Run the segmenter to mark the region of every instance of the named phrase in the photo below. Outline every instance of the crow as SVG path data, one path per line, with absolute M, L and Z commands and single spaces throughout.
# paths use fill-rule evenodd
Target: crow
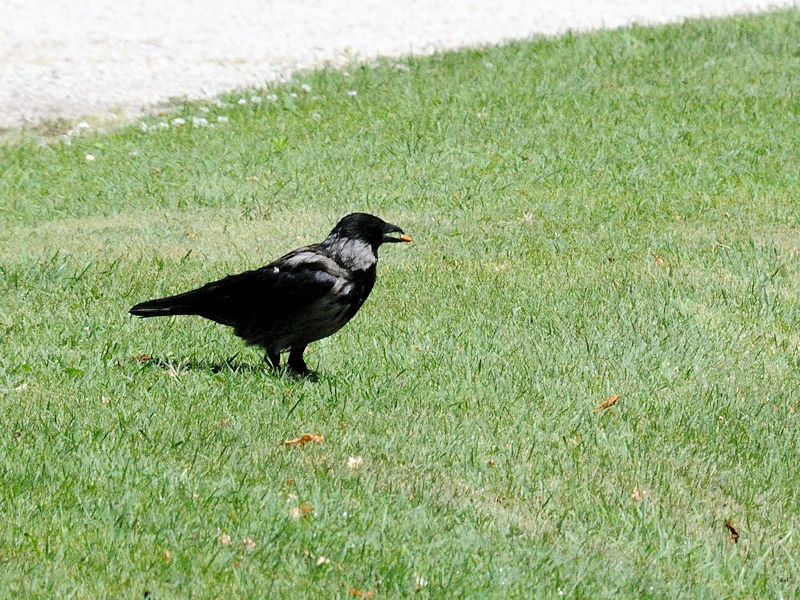
M 266 352 L 265 359 L 275 370 L 279 369 L 281 351 L 289 350 L 288 367 L 299 375 L 310 373 L 302 356 L 308 344 L 331 335 L 340 329 L 355 315 L 370 293 L 375 282 L 378 247 L 387 242 L 411 242 L 412 238 L 399 227 L 367 213 L 353 213 L 343 217 L 322 242 L 299 248 L 260 268 L 229 276 L 184 293 L 140 303 L 129 309 L 131 314 L 142 317 L 178 315 L 197 315 L 233 328 L 236 335 L 244 339 L 248 345 L 260 345 Z

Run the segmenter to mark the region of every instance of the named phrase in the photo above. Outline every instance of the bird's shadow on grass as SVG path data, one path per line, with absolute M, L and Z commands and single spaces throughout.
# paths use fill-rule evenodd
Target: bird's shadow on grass
M 267 374 L 276 379 L 284 379 L 292 381 L 306 381 L 317 382 L 325 378 L 313 370 L 303 375 L 285 367 L 275 370 L 265 362 L 252 363 L 237 361 L 235 356 L 223 361 L 217 361 L 186 359 L 169 359 L 152 357 L 141 366 L 145 367 L 158 368 L 169 373 L 177 374 L 188 371 L 207 371 L 215 374 L 225 373 Z

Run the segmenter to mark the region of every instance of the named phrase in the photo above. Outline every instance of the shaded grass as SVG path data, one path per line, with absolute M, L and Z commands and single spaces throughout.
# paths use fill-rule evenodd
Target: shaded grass
M 350 597 L 350 588 L 391 596 L 556 597 L 796 596 L 797 517 L 798 303 L 797 145 L 800 19 L 792 13 L 595 33 L 334 71 L 303 74 L 295 83 L 270 90 L 279 100 L 228 106 L 185 105 L 179 117 L 204 116 L 214 127 L 131 128 L 40 147 L 28 144 L 0 147 L 1 218 L 0 387 L 7 429 L 0 439 L 4 530 L 0 553 L 7 595 L 301 596 Z M 133 321 L 125 310 L 139 300 L 184 289 L 225 273 L 255 267 L 302 243 L 315 241 L 350 210 L 368 210 L 399 224 L 418 241 L 413 247 L 383 248 L 378 283 L 362 313 L 340 333 L 311 347 L 307 362 L 320 373 L 316 382 L 275 376 L 261 366 L 261 357 L 221 328 L 193 319 Z M 325 443 L 288 450 L 279 442 L 313 430 L 325 434 Z M 596 414 L 592 409 L 612 394 L 622 394 L 617 406 Z M 305 501 L 314 512 L 294 520 L 289 511 Z M 364 458 L 359 470 L 346 466 L 354 455 Z M 726 520 L 741 533 L 733 545 Z

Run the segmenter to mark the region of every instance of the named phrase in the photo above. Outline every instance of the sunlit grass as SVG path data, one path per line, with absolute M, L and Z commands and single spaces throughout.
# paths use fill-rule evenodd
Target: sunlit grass
M 800 171 L 796 168 L 800 78 L 800 20 L 797 12 L 599 33 L 300 75 L 293 83 L 198 104 L 103 135 L 78 128 L 66 140 L 0 146 L 0 399 L 3 409 L 0 558 L 5 595 L 97 597 L 331 597 L 428 595 L 432 597 L 792 597 L 797 591 L 798 352 L 800 315 Z M 136 320 L 126 314 L 131 304 L 268 262 L 294 247 L 322 239 L 339 217 L 353 210 L 367 210 L 402 226 L 417 242 L 382 248 L 376 289 L 352 324 L 306 353 L 315 381 L 275 375 L 229 331 L 197 318 Z M 288 448 L 282 441 L 320 432 L 325 441 Z M 603 411 L 594 409 L 617 393 L 621 400 Z

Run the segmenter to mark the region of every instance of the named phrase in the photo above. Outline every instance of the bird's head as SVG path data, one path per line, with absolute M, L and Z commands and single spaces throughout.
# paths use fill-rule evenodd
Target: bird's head
M 352 213 L 341 219 L 331 232 L 329 238 L 335 237 L 341 239 L 346 239 L 364 242 L 370 245 L 375 252 L 382 243 L 405 242 L 414 241 L 401 228 L 393 224 L 388 223 L 377 217 L 366 213 Z M 391 234 L 400 234 L 395 236 Z

